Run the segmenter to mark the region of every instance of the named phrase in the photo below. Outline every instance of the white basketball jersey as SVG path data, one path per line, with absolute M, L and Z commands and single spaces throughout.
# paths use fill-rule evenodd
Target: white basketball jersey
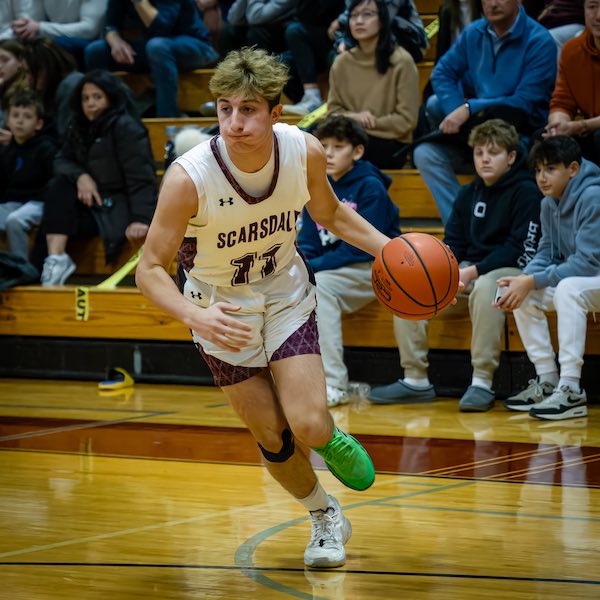
M 296 253 L 296 221 L 309 197 L 306 168 L 307 152 L 304 135 L 297 127 L 275 123 L 272 159 L 256 174 L 239 174 L 238 179 L 259 182 L 264 179 L 266 191 L 259 196 L 252 196 L 234 176 L 235 169 L 225 153 L 224 143 L 218 141 L 218 136 L 200 144 L 184 154 L 176 160 L 186 171 L 195 184 L 198 194 L 198 208 L 196 216 L 189 221 L 185 238 L 194 238 L 196 242 L 196 255 L 188 275 L 210 284 L 219 286 L 242 285 L 255 282 L 285 267 Z

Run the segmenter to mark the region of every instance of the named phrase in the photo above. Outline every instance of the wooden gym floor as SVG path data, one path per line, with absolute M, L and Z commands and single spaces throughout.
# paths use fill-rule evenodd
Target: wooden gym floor
M 236 599 L 320 598 L 331 599 L 569 599 L 600 598 L 600 407 L 592 406 L 588 418 L 553 423 L 537 421 L 498 406 L 487 414 L 460 414 L 455 399 L 443 399 L 431 404 L 379 407 L 356 403 L 332 410 L 338 424 L 361 439 L 372 455 L 378 474 L 375 484 L 363 494 L 346 489 L 325 470 L 318 471 L 322 483 L 340 502 L 354 526 L 344 568 L 324 572 L 304 570 L 302 558 L 310 527 L 302 508 L 274 483 L 261 465 L 257 447 L 216 388 L 138 384 L 128 391 L 102 396 L 91 382 L 1 380 L 0 391 L 0 597 L 12 600 Z

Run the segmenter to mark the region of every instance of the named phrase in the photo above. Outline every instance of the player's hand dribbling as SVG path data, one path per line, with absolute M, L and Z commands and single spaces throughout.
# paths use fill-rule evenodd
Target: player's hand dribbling
M 194 311 L 192 321 L 186 324 L 199 335 L 222 349 L 238 353 L 252 338 L 252 327 L 227 313 L 238 312 L 242 307 L 223 302 L 218 302 L 210 306 Z

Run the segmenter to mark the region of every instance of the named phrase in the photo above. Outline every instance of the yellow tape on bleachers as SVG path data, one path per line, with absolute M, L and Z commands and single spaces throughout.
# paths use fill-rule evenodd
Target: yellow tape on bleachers
M 106 279 L 97 285 L 94 289 L 101 290 L 113 289 L 118 285 L 131 270 L 137 266 L 141 256 L 143 246 L 140 246 L 136 253 L 120 268 Z
M 430 23 L 425 28 L 425 32 L 428 39 L 429 40 L 430 40 L 438 33 L 439 29 L 439 19 L 437 18 Z
M 310 113 L 304 116 L 296 125 L 300 128 L 308 128 L 314 123 L 321 118 L 324 117 L 327 112 L 327 103 L 324 103 L 316 109 Z

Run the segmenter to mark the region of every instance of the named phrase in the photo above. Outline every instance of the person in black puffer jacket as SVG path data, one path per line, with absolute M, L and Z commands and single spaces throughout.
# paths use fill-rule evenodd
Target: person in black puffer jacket
M 42 229 L 46 236 L 48 255 L 44 262 L 41 280 L 43 286 L 62 285 L 75 269 L 75 264 L 65 251 L 69 237 L 93 237 L 100 234 L 104 241 L 107 264 L 114 262 L 124 241 L 141 242 L 145 237 L 156 206 L 157 190 L 152 152 L 147 131 L 139 119 L 132 114 L 129 90 L 118 78 L 106 71 L 97 70 L 84 75 L 71 96 L 72 121 L 63 144 L 54 162 L 54 178 L 48 187 Z

